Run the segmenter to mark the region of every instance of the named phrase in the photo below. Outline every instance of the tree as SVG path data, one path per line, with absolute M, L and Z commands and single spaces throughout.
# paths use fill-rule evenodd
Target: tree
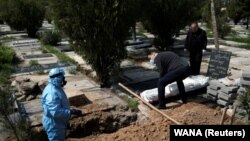
M 229 17 L 233 19 L 236 25 L 241 19 L 246 19 L 246 28 L 248 29 L 249 20 L 250 14 L 250 0 L 230 0 L 228 6 Z
M 226 6 L 224 2 L 224 0 L 216 0 L 216 1 L 212 0 L 208 0 L 205 2 L 207 2 L 203 8 L 203 17 L 204 21 L 206 21 L 208 25 L 211 29 L 214 29 L 214 23 L 213 23 L 216 19 L 216 23 L 218 35 L 220 38 L 224 38 L 228 33 L 230 33 L 231 28 L 230 27 L 228 24 L 228 15 L 227 11 L 225 7 Z M 211 17 L 215 17 L 215 20 L 211 20 Z M 212 11 L 214 11 L 214 16 L 212 16 Z M 211 6 L 213 5 L 214 7 Z M 215 30 L 214 33 L 216 32 Z M 213 1 L 213 3 L 211 2 Z M 216 41 L 216 38 L 215 39 Z
M 199 0 L 180 0 L 176 1 L 170 0 L 145 0 L 145 3 L 147 3 L 147 9 L 145 12 L 145 19 L 143 22 L 145 28 L 156 36 L 155 43 L 155 44 L 159 50 L 167 50 L 169 46 L 173 43 L 173 38 L 175 34 L 179 32 L 179 30 L 183 28 L 187 25 L 194 21 L 199 19 L 200 15 L 200 9 L 202 3 L 203 5 L 203 1 Z
M 231 0 L 227 5 L 228 16 L 233 20 L 235 25 L 242 19 L 242 14 L 243 12 L 241 7 L 240 4 L 239 0 Z
M 116 71 L 119 67 L 122 59 L 126 58 L 126 52 L 124 42 L 129 35 L 129 30 L 134 20 L 130 10 L 132 5 L 131 5 L 134 0 L 72 0 L 66 1 L 54 0 L 50 0 L 50 8 L 53 13 L 53 19 L 57 27 L 63 31 L 71 40 L 74 45 L 74 49 L 83 56 L 83 57 L 92 67 L 96 72 L 99 81 L 102 87 L 106 87 L 109 86 L 109 82 L 112 72 Z
M 28 35 L 31 37 L 35 37 L 37 31 L 41 26 L 44 18 L 45 10 L 44 6 L 42 5 L 41 0 L 0 0 L 1 3 L 0 8 L 0 17 L 2 17 L 5 22 L 12 28 L 16 30 L 27 30 Z
M 217 23 L 216 19 L 215 10 L 214 0 L 211 0 L 211 12 L 212 26 L 214 36 L 214 40 L 215 48 L 218 49 L 219 49 L 219 41 L 218 36 Z

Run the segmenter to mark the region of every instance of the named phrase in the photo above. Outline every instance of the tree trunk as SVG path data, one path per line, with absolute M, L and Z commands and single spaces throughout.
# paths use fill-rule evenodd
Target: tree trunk
M 249 29 L 249 17 L 247 17 L 246 25 L 246 29 Z
M 219 42 L 218 33 L 217 26 L 216 17 L 215 13 L 214 0 L 211 0 L 211 11 L 212 25 L 213 30 L 214 40 L 215 47 L 218 51 L 219 49 Z
M 136 39 L 136 23 L 134 23 L 133 27 L 132 25 L 132 30 L 133 34 L 132 32 L 133 36 L 133 40 L 136 41 L 137 37 Z

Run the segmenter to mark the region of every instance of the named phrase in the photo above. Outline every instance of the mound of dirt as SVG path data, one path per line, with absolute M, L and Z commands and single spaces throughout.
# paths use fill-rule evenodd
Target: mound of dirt
M 219 124 L 222 116 L 222 111 L 219 109 L 215 109 L 211 108 L 206 105 L 193 102 L 189 102 L 191 103 L 184 104 L 180 106 L 173 109 L 169 109 L 165 111 L 164 112 L 168 115 L 169 115 L 174 119 L 184 124 L 193 124 L 204 125 Z M 234 124 L 244 124 L 240 121 L 235 121 Z M 229 124 L 229 120 L 227 120 L 226 119 L 225 124 Z

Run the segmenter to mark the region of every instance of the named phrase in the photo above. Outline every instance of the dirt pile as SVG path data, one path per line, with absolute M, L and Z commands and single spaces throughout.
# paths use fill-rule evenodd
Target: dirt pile
M 210 108 L 207 106 L 206 105 L 192 102 L 185 104 L 173 109 L 169 109 L 165 111 L 164 112 L 169 115 L 173 118 L 180 122 L 184 124 L 198 124 L 198 125 L 202 124 L 206 125 L 210 124 L 219 124 L 222 116 L 222 112 L 219 108 L 217 109 Z M 235 124 L 241 124 L 243 123 L 239 121 L 235 121 Z M 227 124 L 229 120 L 226 120 L 226 122 Z

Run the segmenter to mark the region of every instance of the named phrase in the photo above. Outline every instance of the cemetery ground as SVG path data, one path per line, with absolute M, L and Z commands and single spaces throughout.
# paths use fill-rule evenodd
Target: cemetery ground
M 169 126 L 175 124 L 162 116 L 125 91 L 116 84 L 109 89 L 105 88 L 100 88 L 96 81 L 96 74 L 86 62 L 78 54 L 71 50 L 67 41 L 62 41 L 57 47 L 43 46 L 38 40 L 28 38 L 23 34 L 10 34 L 6 44 L 15 50 L 17 55 L 21 61 L 18 65 L 15 72 L 11 77 L 11 87 L 15 92 L 15 96 L 21 107 L 19 110 L 21 115 L 29 119 L 31 123 L 31 129 L 34 131 L 33 138 L 39 140 L 46 140 L 46 135 L 43 130 L 41 122 L 42 113 L 41 100 L 41 92 L 46 85 L 48 78 L 47 73 L 51 68 L 58 67 L 63 67 L 66 71 L 66 79 L 68 82 L 64 89 L 69 100 L 71 106 L 82 110 L 85 114 L 80 117 L 72 117 L 69 126 L 67 133 L 67 140 L 72 141 L 83 141 L 128 140 L 161 140 L 165 141 L 169 140 Z M 201 90 L 189 93 L 187 104 L 183 104 L 179 99 L 175 97 L 168 100 L 167 109 L 161 111 L 183 124 L 219 124 L 222 116 L 222 107 L 213 102 L 204 98 L 205 88 Z M 121 65 L 122 71 L 114 80 L 116 82 L 122 82 L 126 84 L 135 91 L 141 92 L 146 89 L 155 88 L 158 77 L 158 74 L 147 61 L 143 59 L 137 60 L 129 58 L 123 61 Z M 244 69 L 250 65 L 250 50 L 232 47 L 234 45 L 242 44 L 234 41 L 224 41 L 225 45 L 221 45 L 221 50 L 233 52 L 229 67 L 229 78 L 234 79 L 240 78 Z M 210 53 L 209 51 L 204 54 L 202 65 L 202 74 L 206 74 L 209 61 Z M 0 140 L 15 140 L 13 136 L 9 135 L 0 125 Z M 180 49 L 176 48 L 173 50 L 187 60 L 187 53 Z M 243 120 L 236 118 L 233 124 L 246 124 Z M 175 47 L 179 47 L 178 41 L 183 42 L 185 36 L 180 36 L 176 42 Z M 214 46 L 211 38 L 208 49 L 213 50 Z M 224 124 L 229 124 L 229 119 L 227 116 Z M 149 33 L 145 33 L 144 36 L 153 37 Z M 141 49 L 139 54 L 143 54 Z

